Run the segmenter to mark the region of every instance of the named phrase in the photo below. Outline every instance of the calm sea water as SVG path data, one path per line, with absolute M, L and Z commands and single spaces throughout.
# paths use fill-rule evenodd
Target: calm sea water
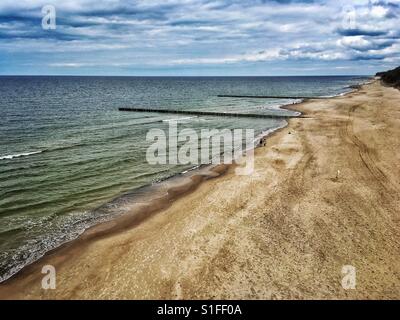
M 278 109 L 280 105 L 297 102 L 285 99 L 256 99 L 218 98 L 217 94 L 250 95 L 330 96 L 350 91 L 349 87 L 367 79 L 359 77 L 204 77 L 199 78 L 147 77 L 0 77 L 0 281 L 4 280 L 51 249 L 78 236 L 89 226 L 122 213 L 125 209 L 110 201 L 126 193 L 177 174 L 191 167 L 179 165 L 153 166 L 148 164 L 145 157 L 150 142 L 146 142 L 146 133 L 153 128 L 168 129 L 168 119 L 180 118 L 176 115 L 149 113 L 126 113 L 117 111 L 119 107 L 144 107 L 177 110 L 204 110 L 211 111 L 292 114 L 288 111 Z M 181 126 L 197 129 L 252 128 L 258 133 L 284 125 L 284 119 L 223 118 L 206 116 L 195 117 L 181 121 Z

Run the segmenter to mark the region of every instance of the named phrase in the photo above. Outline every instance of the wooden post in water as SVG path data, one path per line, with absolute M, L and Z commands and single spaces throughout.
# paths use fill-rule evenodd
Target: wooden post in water
M 286 115 L 264 114 L 239 113 L 216 112 L 200 111 L 178 110 L 157 109 L 145 108 L 130 108 L 124 107 L 119 109 L 119 111 L 136 112 L 150 112 L 161 113 L 176 114 L 180 114 L 200 116 L 213 116 L 236 117 L 260 118 L 287 118 L 300 117 L 298 116 Z

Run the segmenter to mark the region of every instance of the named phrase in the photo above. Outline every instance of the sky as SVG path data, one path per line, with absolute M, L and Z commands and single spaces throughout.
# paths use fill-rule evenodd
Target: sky
M 316 75 L 368 75 L 400 65 L 400 0 L 385 1 L 365 0 L 348 1 L 336 0 L 291 0 L 272 1 L 262 0 L 148 0 L 142 1 L 110 0 L 0 0 L 0 75 L 107 75 L 140 76 L 253 76 Z M 49 4 L 55 13 L 55 20 L 49 20 Z M 48 27 L 54 21 L 54 28 Z

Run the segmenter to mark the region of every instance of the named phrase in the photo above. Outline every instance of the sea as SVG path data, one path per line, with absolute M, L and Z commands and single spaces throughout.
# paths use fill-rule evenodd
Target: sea
M 295 116 L 295 112 L 283 109 L 282 106 L 299 103 L 302 99 L 219 97 L 219 95 L 314 97 L 332 97 L 350 92 L 357 85 L 370 79 L 362 76 L 276 77 L 90 77 L 68 76 L 0 76 L 0 282 L 4 281 L 51 250 L 78 237 L 89 227 L 123 214 L 127 209 L 125 196 L 150 185 L 154 185 L 195 168 L 194 164 L 175 164 L 155 165 L 146 160 L 146 152 L 152 143 L 145 138 L 151 129 L 160 129 L 167 133 L 171 120 L 175 120 L 180 128 L 189 128 L 198 131 L 205 129 L 253 129 L 258 136 L 287 125 L 286 120 L 278 116 Z M 268 114 L 271 118 L 226 117 L 209 115 L 197 116 L 151 112 L 122 112 L 117 109 L 125 107 L 156 109 L 233 113 Z M 125 199 L 124 205 L 117 199 Z

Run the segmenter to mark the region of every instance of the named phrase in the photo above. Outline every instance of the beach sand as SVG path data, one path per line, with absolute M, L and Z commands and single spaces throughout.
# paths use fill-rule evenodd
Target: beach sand
M 255 150 L 255 173 L 249 176 L 237 176 L 232 166 L 223 176 L 202 182 L 194 192 L 189 193 L 143 222 L 62 250 L 56 250 L 0 286 L 0 298 L 35 299 L 293 299 L 365 299 L 400 299 L 400 90 L 382 86 L 378 80 L 349 95 L 323 100 L 311 100 L 293 107 L 304 113 L 305 117 L 291 119 L 288 126 L 268 138 L 265 146 Z M 41 290 L 41 267 L 46 264 L 55 265 L 57 272 L 57 290 Z M 341 286 L 343 265 L 350 265 L 356 268 L 356 288 L 347 290 Z

